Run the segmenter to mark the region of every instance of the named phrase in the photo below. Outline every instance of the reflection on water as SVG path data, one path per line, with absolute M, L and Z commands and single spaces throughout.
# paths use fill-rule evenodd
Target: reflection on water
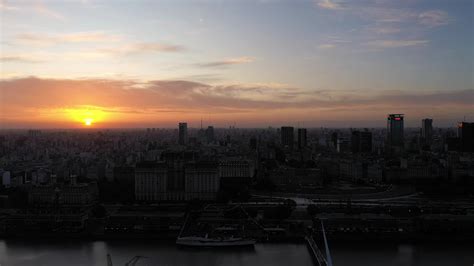
M 384 242 L 357 242 L 335 243 L 331 244 L 334 266 L 378 266 L 382 265 L 387 266 L 424 266 L 469 265 L 474 265 L 474 243 L 446 242 L 439 241 L 413 244 L 392 244 L 388 241 Z
M 152 241 L 126 240 L 120 241 L 82 241 L 74 240 L 68 241 L 30 240 L 26 241 L 14 240 L 0 240 L 0 262 L 1 266 L 20 265 L 46 265 L 50 266 L 61 265 L 106 265 L 106 255 L 111 254 L 114 265 L 123 265 L 136 255 L 147 256 L 135 265 L 146 265 L 174 266 L 187 265 L 196 265 L 211 266 L 216 265 L 235 266 L 264 266 L 268 265 L 283 266 L 297 266 L 314 265 L 305 244 L 257 244 L 254 249 L 204 249 L 178 248 L 172 243 L 167 243 Z M 346 242 L 330 243 L 335 266 L 364 266 L 395 265 L 405 266 L 472 265 L 474 261 L 474 256 L 471 251 L 474 250 L 474 244 L 450 243 L 404 244 L 389 244 L 385 242 L 372 243 L 363 241 L 359 242 Z
M 312 260 L 304 244 L 258 244 L 255 248 L 233 249 L 202 249 L 178 248 L 172 243 L 133 240 L 127 241 L 99 241 L 87 242 L 73 241 L 69 242 L 53 241 L 35 241 L 0 240 L 0 254 L 0 264 L 5 265 L 88 265 L 106 266 L 106 255 L 111 254 L 114 265 L 123 265 L 136 255 L 147 257 L 139 261 L 136 265 L 167 265 L 171 266 L 186 265 L 203 265 L 207 266 L 220 265 L 256 265 L 260 266 L 271 265 L 308 265 L 312 265 Z

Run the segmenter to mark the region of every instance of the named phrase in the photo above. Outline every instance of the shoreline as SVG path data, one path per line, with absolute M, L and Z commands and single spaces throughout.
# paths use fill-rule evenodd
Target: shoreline
M 350 242 L 371 241 L 375 242 L 380 241 L 391 241 L 395 243 L 415 243 L 438 242 L 446 241 L 463 243 L 465 242 L 472 243 L 474 237 L 456 234 L 452 234 L 448 235 L 444 234 L 421 234 L 399 235 L 387 235 L 365 234 L 347 234 L 343 235 L 337 234 L 333 234 L 327 233 L 328 241 L 336 243 L 341 242 Z M 97 236 L 72 234 L 50 235 L 34 234 L 36 235 L 14 235 L 0 235 L 0 240 L 49 240 L 69 240 L 92 241 L 106 241 L 110 240 L 115 241 L 126 241 L 130 240 L 151 241 L 156 241 L 166 243 L 175 243 L 176 237 L 163 236 L 150 234 L 146 235 Z M 257 243 L 305 243 L 305 239 L 304 236 L 283 236 L 266 239 L 256 238 Z

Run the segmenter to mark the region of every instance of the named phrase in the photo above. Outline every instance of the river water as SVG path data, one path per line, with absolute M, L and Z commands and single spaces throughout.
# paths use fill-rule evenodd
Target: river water
M 126 241 L 84 241 L 72 240 L 68 242 L 64 241 L 16 240 L 0 240 L 0 266 L 27 266 L 31 265 L 64 266 L 89 265 L 102 266 L 106 265 L 106 255 L 111 254 L 114 266 L 123 265 L 135 255 L 147 256 L 135 265 L 178 266 L 184 265 L 207 266 L 221 265 L 228 266 L 309 266 L 314 264 L 305 244 L 289 244 L 271 243 L 257 244 L 254 249 L 187 249 L 177 248 L 174 244 L 160 242 L 132 240 Z M 474 244 L 455 243 L 401 244 L 390 244 L 382 242 L 377 243 L 362 241 L 358 242 L 344 242 L 332 243 L 331 248 L 334 266 L 369 266 L 392 265 L 409 266 L 474 265 Z

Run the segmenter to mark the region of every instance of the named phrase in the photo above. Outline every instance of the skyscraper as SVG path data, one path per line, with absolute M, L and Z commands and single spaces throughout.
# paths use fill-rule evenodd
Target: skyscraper
M 298 149 L 302 149 L 307 146 L 307 129 L 305 128 L 299 128 L 298 131 Z
M 182 122 L 180 123 L 179 124 L 179 139 L 178 143 L 181 145 L 185 145 L 187 144 L 188 136 L 187 128 L 187 124 L 186 122 Z
M 281 128 L 281 142 L 283 147 L 287 147 L 291 149 L 293 148 L 294 138 L 294 127 L 284 126 L 282 127 Z
M 460 151 L 465 152 L 474 152 L 474 123 L 462 122 L 461 121 L 458 125 L 458 135 L 460 146 Z
M 432 124 L 433 120 L 429 118 L 425 118 L 427 119 L 422 119 L 422 137 L 426 143 L 431 143 L 432 137 L 432 131 L 433 133 Z
M 330 145 L 332 145 L 332 147 L 336 149 L 337 148 L 338 132 L 336 131 L 337 132 L 333 132 L 331 135 L 331 140 Z
M 206 138 L 208 143 L 210 143 L 214 142 L 214 127 L 212 126 L 208 126 L 208 128 L 206 130 Z
M 400 149 L 403 148 L 404 144 L 404 115 L 402 114 L 389 114 L 387 118 L 387 136 L 388 146 L 391 148 L 396 148 Z
M 372 152 L 372 133 L 368 131 L 354 131 L 352 132 L 351 145 L 351 149 L 353 153 L 368 153 Z

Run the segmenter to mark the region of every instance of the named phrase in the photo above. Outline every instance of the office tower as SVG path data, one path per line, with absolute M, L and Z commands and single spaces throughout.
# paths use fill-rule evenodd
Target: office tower
M 432 137 L 433 132 L 432 125 L 433 120 L 428 118 L 422 120 L 422 137 L 426 143 L 431 143 Z
M 187 127 L 187 123 L 183 122 L 181 123 L 179 123 L 179 139 L 178 143 L 181 145 L 185 145 L 187 144 L 188 136 Z
M 404 115 L 402 114 L 389 114 L 387 118 L 387 136 L 388 146 L 391 148 L 396 148 L 400 149 L 403 148 L 404 144 Z
M 333 132 L 331 135 L 331 141 L 332 147 L 337 148 L 338 133 L 337 132 Z
M 460 146 L 460 151 L 465 152 L 474 152 L 474 123 L 462 122 L 461 121 L 458 125 L 458 135 Z
M 348 139 L 344 138 L 338 138 L 336 148 L 337 152 L 342 153 L 350 151 L 350 144 Z
M 352 152 L 355 153 L 368 153 L 372 152 L 372 133 L 368 131 L 353 131 L 352 133 L 351 144 Z
M 208 143 L 210 143 L 214 142 L 214 130 L 213 126 L 208 126 L 208 128 L 206 130 L 206 138 Z
M 282 127 L 281 128 L 281 142 L 283 147 L 287 147 L 291 149 L 293 148 L 294 138 L 294 127 L 284 126 Z
M 307 146 L 307 129 L 305 128 L 299 128 L 298 131 L 298 149 L 302 149 Z

